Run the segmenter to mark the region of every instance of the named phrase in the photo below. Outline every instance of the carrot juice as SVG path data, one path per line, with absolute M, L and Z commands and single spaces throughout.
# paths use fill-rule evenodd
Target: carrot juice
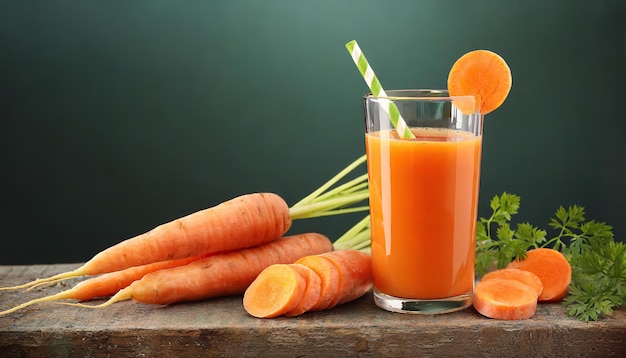
M 411 128 L 415 138 L 401 140 L 393 129 L 385 129 L 366 133 L 366 146 L 369 178 L 373 274 L 374 286 L 377 291 L 394 297 L 414 299 L 440 299 L 473 293 L 474 280 L 475 230 L 476 224 L 482 137 L 471 132 L 444 128 Z

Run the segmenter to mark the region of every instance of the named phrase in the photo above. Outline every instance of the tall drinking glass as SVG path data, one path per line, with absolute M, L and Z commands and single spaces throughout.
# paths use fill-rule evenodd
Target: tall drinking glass
M 475 232 L 477 215 L 482 138 L 482 115 L 477 112 L 465 113 L 460 109 L 474 108 L 474 97 L 449 97 L 446 91 L 428 90 L 387 90 L 387 97 L 364 96 L 364 102 L 368 175 L 370 196 L 371 242 L 375 302 L 379 307 L 393 312 L 414 313 L 444 313 L 463 309 L 471 305 L 474 285 Z M 400 140 L 389 117 L 389 101 L 393 101 L 416 138 Z

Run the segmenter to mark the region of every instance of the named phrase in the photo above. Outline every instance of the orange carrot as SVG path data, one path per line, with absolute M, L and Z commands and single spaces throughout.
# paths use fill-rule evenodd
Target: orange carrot
M 339 288 L 339 272 L 337 266 L 331 262 L 328 258 L 317 255 L 308 255 L 294 262 L 297 264 L 301 264 L 310 268 L 321 278 L 321 285 L 320 296 L 314 306 L 310 308 L 310 311 L 318 311 L 327 309 L 334 300 L 337 295 Z
M 299 303 L 305 295 L 306 285 L 306 279 L 300 271 L 296 269 L 291 265 L 283 264 L 272 265 L 263 270 L 245 291 L 243 301 L 244 309 L 251 315 L 258 318 L 273 318 L 294 311 Z
M 46 282 L 86 275 L 96 275 L 156 262 L 184 258 L 203 254 L 228 251 L 255 246 L 281 237 L 291 226 L 291 219 L 288 206 L 280 196 L 270 193 L 254 193 L 240 196 L 215 206 L 158 226 L 150 231 L 119 243 L 99 253 L 76 270 L 59 274 L 48 278 L 38 279 L 24 285 L 0 288 L 5 289 L 24 288 Z
M 286 312 L 284 315 L 288 317 L 298 316 L 310 310 L 317 302 L 321 294 L 321 278 L 317 273 L 308 267 L 300 264 L 288 264 L 296 271 L 298 271 L 301 276 L 305 279 L 306 285 L 303 295 L 296 307 L 291 310 Z
M 244 293 L 244 308 L 250 315 L 260 318 L 273 318 L 281 315 L 290 316 L 297 316 L 317 306 L 320 298 L 314 298 L 312 292 L 301 291 L 300 286 L 306 286 L 306 275 L 298 275 L 298 271 L 293 267 L 313 262 L 317 269 L 324 266 L 319 263 L 324 260 L 300 259 L 293 265 L 284 265 L 280 268 L 270 267 L 262 272 Z M 315 294 L 326 295 L 333 294 L 328 298 L 322 298 L 322 302 L 329 302 L 326 309 L 357 299 L 372 288 L 371 261 L 370 255 L 356 250 L 339 250 L 316 255 L 327 260 L 337 269 L 338 290 L 321 291 L 321 281 L 319 290 L 315 285 Z M 311 305 L 308 310 L 298 306 L 298 302 L 304 301 Z M 293 282 L 299 279 L 302 283 Z M 312 267 L 311 272 L 315 272 Z M 329 272 L 326 268 L 324 272 Z
M 515 280 L 525 284 L 530 287 L 540 296 L 543 290 L 543 285 L 539 277 L 532 272 L 518 269 L 510 268 L 501 269 L 489 272 L 482 277 L 479 281 L 484 281 L 497 278 L 500 279 L 506 279 Z
M 338 285 L 338 291 L 334 300 L 332 301 L 327 309 L 329 309 L 337 305 L 352 301 L 360 297 L 370 290 L 372 286 L 371 257 L 369 254 L 355 250 L 339 250 L 321 254 L 321 256 L 326 258 L 333 262 L 338 269 L 339 274 Z
M 479 282 L 476 286 L 473 298 L 473 306 L 479 313 L 487 317 L 496 319 L 509 320 L 527 319 L 533 316 L 536 310 L 537 304 L 537 295 L 534 289 L 516 280 L 499 278 L 494 278 L 489 280 Z
M 81 301 L 85 301 L 97 298 L 110 296 L 129 285 L 133 282 L 140 279 L 147 274 L 153 272 L 164 269 L 185 265 L 191 262 L 209 256 L 207 255 L 202 255 L 176 260 L 171 260 L 153 263 L 104 274 L 81 282 L 71 288 L 55 294 L 35 299 L 6 310 L 0 312 L 0 316 L 11 313 L 23 308 L 39 303 L 65 299 L 71 299 Z
M 505 61 L 496 53 L 486 50 L 476 50 L 467 53 L 459 58 L 454 64 L 449 72 L 448 81 L 448 89 L 450 96 L 464 96 L 471 95 L 475 97 L 478 111 L 483 114 L 487 114 L 496 109 L 504 102 L 510 91 L 512 83 L 512 78 L 510 69 Z M 474 112 L 473 109 L 462 108 L 462 104 L 456 104 L 463 112 Z
M 529 250 L 525 259 L 511 262 L 506 268 L 514 268 L 529 271 L 538 276 L 541 281 L 544 289 L 538 299 L 540 302 L 547 301 L 557 301 L 563 298 L 567 294 L 572 272 L 570 264 L 562 253 L 557 250 L 546 248 L 536 248 L 538 249 Z
M 250 248 L 237 250 L 194 261 L 189 264 L 150 273 L 120 291 L 104 303 L 96 306 L 90 306 L 79 304 L 69 304 L 86 307 L 106 307 L 116 302 L 128 299 L 148 304 L 169 304 L 177 302 L 201 300 L 221 296 L 225 296 L 243 293 L 261 271 L 270 265 L 292 263 L 303 256 L 322 253 L 332 250 L 332 242 L 323 235 L 315 233 L 309 233 L 289 236 Z

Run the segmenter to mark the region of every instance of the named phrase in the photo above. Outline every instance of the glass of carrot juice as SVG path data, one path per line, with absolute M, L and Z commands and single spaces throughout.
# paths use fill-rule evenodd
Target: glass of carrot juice
M 471 305 L 474 286 L 475 230 L 477 217 L 482 138 L 482 115 L 474 110 L 474 97 L 449 97 L 446 91 L 432 90 L 398 90 L 385 92 L 387 97 L 364 96 L 365 132 L 370 200 L 371 247 L 374 287 L 374 299 L 377 306 L 393 312 L 412 313 L 443 313 L 461 310 Z M 389 117 L 389 101 L 394 103 L 404 121 L 415 138 L 401 139 Z

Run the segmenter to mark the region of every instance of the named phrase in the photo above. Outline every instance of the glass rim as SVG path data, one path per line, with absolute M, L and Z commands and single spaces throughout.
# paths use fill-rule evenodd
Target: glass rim
M 386 91 L 387 96 L 375 96 L 370 92 L 363 95 L 363 99 L 377 99 L 400 100 L 422 100 L 445 101 L 452 101 L 456 99 L 471 98 L 475 101 L 475 97 L 471 95 L 455 96 L 450 96 L 448 90 L 434 89 L 399 89 Z

